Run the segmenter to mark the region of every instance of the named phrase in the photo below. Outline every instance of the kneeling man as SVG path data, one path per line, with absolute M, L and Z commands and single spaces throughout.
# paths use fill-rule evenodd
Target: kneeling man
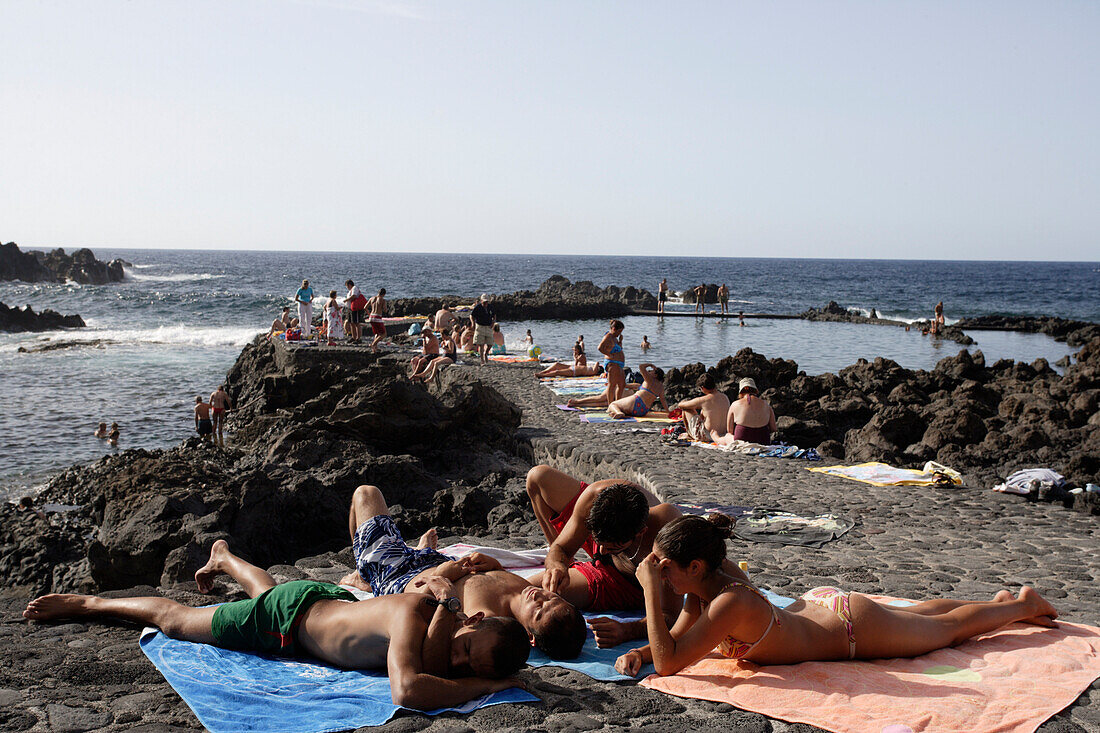
M 406 545 L 388 510 L 385 500 L 378 487 L 364 485 L 357 488 L 353 496 L 349 522 L 357 570 L 340 581 L 345 584 L 355 586 L 379 595 L 439 593 L 440 581 L 448 581 L 466 613 L 478 612 L 490 617 L 505 616 L 517 619 L 527 631 L 531 642 L 553 659 L 572 659 L 579 655 L 586 636 L 585 622 L 581 613 L 561 596 L 502 568 L 499 561 L 477 552 L 456 561 L 436 551 L 436 531 L 430 530 L 422 536 L 416 549 Z
M 333 665 L 354 669 L 386 669 L 389 677 L 394 704 L 425 710 L 453 707 L 492 692 L 520 685 L 516 680 L 506 679 L 525 663 L 530 649 L 520 624 L 508 619 L 488 619 L 479 614 L 466 618 L 438 600 L 422 596 L 400 596 L 357 601 L 349 591 L 327 583 L 299 580 L 277 585 L 270 574 L 232 554 L 221 539 L 214 544 L 209 562 L 195 574 L 199 589 L 209 593 L 214 576 L 226 572 L 244 587 L 250 598 L 213 607 L 193 608 L 162 597 L 108 599 L 94 596 L 52 594 L 33 599 L 22 615 L 33 620 L 103 616 L 156 626 L 169 637 L 232 649 L 290 656 L 305 652 Z
M 594 611 L 644 609 L 644 595 L 635 575 L 638 566 L 651 551 L 656 534 L 666 524 L 682 514 L 674 505 L 660 502 L 653 494 L 632 483 L 619 480 L 603 480 L 590 485 L 546 465 L 533 467 L 527 474 L 527 490 L 536 516 L 550 546 L 541 578 L 531 578 L 546 589 L 558 593 L 579 608 Z M 596 619 L 591 622 L 599 647 L 611 646 L 647 635 L 645 621 L 622 623 L 609 619 Z M 662 603 L 669 620 L 679 612 L 679 598 L 668 590 Z M 591 558 L 592 562 L 575 562 L 576 553 L 583 548 Z

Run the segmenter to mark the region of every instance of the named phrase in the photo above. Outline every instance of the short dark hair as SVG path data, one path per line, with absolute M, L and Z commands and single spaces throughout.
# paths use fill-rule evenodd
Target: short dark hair
M 655 539 L 655 546 L 659 547 L 665 556 L 679 565 L 684 566 L 697 559 L 702 560 L 711 571 L 718 570 L 725 559 L 727 551 L 725 541 L 732 533 L 733 523 L 732 518 L 724 514 L 716 512 L 703 517 L 696 515 L 682 516 L 666 524 L 658 533 Z
M 345 283 L 346 286 L 354 286 L 354 282 L 350 279 L 347 279 Z
M 648 501 L 640 488 L 632 484 L 623 482 L 610 485 L 602 490 L 595 499 L 585 524 L 595 540 L 599 541 L 617 543 L 631 541 L 645 526 L 649 511 Z
M 697 379 L 696 383 L 697 387 L 712 390 L 716 390 L 716 384 L 712 375 L 708 373 L 704 373 Z
M 532 632 L 536 646 L 552 659 L 559 660 L 573 659 L 579 656 L 587 635 L 587 627 L 585 619 L 578 609 L 571 604 L 566 604 L 569 610 L 569 614 L 560 614 L 552 618 L 541 631 Z
M 485 617 L 473 628 L 491 632 L 495 637 L 491 647 L 492 669 L 491 671 L 493 678 L 500 679 L 514 674 L 526 663 L 530 652 L 530 642 L 526 631 L 518 621 L 512 618 L 500 617 Z
M 657 380 L 663 382 L 665 377 L 665 374 L 662 368 L 654 367 L 652 371 Z
M 610 320 L 610 326 L 612 330 L 623 330 L 625 327 L 622 321 L 618 320 Z
M 384 296 L 386 293 L 386 289 L 381 287 L 378 293 L 379 295 Z

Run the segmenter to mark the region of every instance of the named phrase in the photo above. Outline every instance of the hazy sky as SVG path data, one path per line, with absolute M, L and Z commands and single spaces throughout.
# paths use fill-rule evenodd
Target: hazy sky
M 0 239 L 27 246 L 482 252 L 967 259 L 1100 260 L 1100 3 L 1092 2 L 642 2 L 414 2 L 359 0 L 274 0 L 201 2 L 5 0 L 0 9 Z

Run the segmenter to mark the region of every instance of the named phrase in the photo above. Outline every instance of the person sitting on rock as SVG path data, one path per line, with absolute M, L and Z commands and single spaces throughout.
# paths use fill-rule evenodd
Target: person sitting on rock
M 709 373 L 705 373 L 697 379 L 696 385 L 704 394 L 700 397 L 681 401 L 675 406 L 682 411 L 682 420 L 688 434 L 693 440 L 710 443 L 727 434 L 727 417 L 731 403 L 725 393 L 717 389 L 715 381 Z
M 727 418 L 727 434 L 715 439 L 715 444 L 724 445 L 739 441 L 769 445 L 771 441 L 771 435 L 776 431 L 776 420 L 774 412 L 770 405 L 760 397 L 755 381 L 751 378 L 743 378 L 739 383 L 739 398 L 730 405 Z
M 413 358 L 410 363 L 410 377 L 415 378 L 424 371 L 425 371 L 432 360 L 439 358 L 440 354 L 440 349 L 439 342 L 434 332 L 428 328 L 421 329 L 422 347 L 422 354 Z
M 505 343 L 505 339 L 498 323 L 494 323 L 492 327 L 492 333 L 493 343 L 489 353 L 493 355 L 503 355 L 507 354 L 507 349 Z
M 550 546 L 542 575 L 531 578 L 545 589 L 559 594 L 579 608 L 596 612 L 614 610 L 636 610 L 643 607 L 644 597 L 635 575 L 637 564 L 651 552 L 653 540 L 660 528 L 682 514 L 676 506 L 661 502 L 651 493 L 632 483 L 620 480 L 606 480 L 588 484 L 546 465 L 539 465 L 528 471 L 526 479 L 527 491 L 536 517 Z M 607 647 L 645 636 L 645 620 L 625 623 L 606 618 L 590 620 L 598 646 Z M 679 607 L 679 599 L 670 595 L 666 602 L 667 619 L 673 618 Z M 574 557 L 581 548 L 593 559 L 589 562 L 577 562 Z
M 358 601 L 350 591 L 328 583 L 305 580 L 277 584 L 270 574 L 232 554 L 224 540 L 215 541 L 209 559 L 195 576 L 200 592 L 209 593 L 215 577 L 225 572 L 241 584 L 250 599 L 195 609 L 163 597 L 112 598 L 54 593 L 31 600 L 22 616 L 37 621 L 72 618 L 109 617 L 156 627 L 171 638 L 245 651 L 286 656 L 309 655 L 341 668 L 388 670 L 394 704 L 425 710 L 451 706 L 521 684 L 510 677 L 527 661 L 529 646 L 522 628 L 514 620 L 460 615 L 444 584 L 436 583 L 437 596 L 395 596 Z
M 434 327 L 441 331 L 446 331 L 450 330 L 457 319 L 446 303 L 442 303 L 440 309 L 436 312 L 434 320 Z
M 664 371 L 650 363 L 644 363 L 639 366 L 639 371 L 644 381 L 642 386 L 632 395 L 621 398 L 608 404 L 608 415 L 613 418 L 642 417 L 648 414 L 657 417 L 667 417 L 668 407 L 665 396 L 664 377 Z M 651 412 L 652 408 L 658 401 L 661 405 L 663 412 Z
M 378 595 L 435 593 L 440 579 L 445 580 L 466 611 L 491 617 L 504 616 L 516 619 L 526 630 L 530 643 L 554 659 L 572 659 L 579 655 L 586 636 L 585 620 L 577 608 L 559 595 L 502 568 L 497 559 L 475 552 L 457 561 L 437 551 L 437 533 L 433 528 L 423 534 L 415 548 L 406 545 L 389 511 L 384 497 L 378 487 L 362 484 L 353 494 L 349 520 L 356 568 L 340 582 Z
M 1017 597 L 1007 590 L 999 591 L 989 602 L 936 599 L 904 607 L 893 607 L 862 594 L 831 587 L 814 587 L 788 608 L 777 608 L 726 555 L 732 522 L 724 515 L 713 515 L 715 519 L 688 515 L 669 523 L 658 533 L 652 552 L 640 562 L 637 575 L 643 587 L 648 614 L 658 614 L 668 586 L 685 597 L 681 613 L 671 632 L 665 624 L 648 623 L 648 645 L 618 657 L 616 668 L 621 674 L 636 675 L 644 663 L 652 661 L 658 675 L 673 675 L 715 650 L 728 659 L 742 659 L 760 665 L 791 665 L 809 661 L 910 658 L 959 644 L 966 640 L 1018 621 L 1054 628 L 1057 610 L 1030 587 L 1023 586 Z
M 426 382 L 431 379 L 444 368 L 457 362 L 457 348 L 454 336 L 450 335 L 446 332 L 441 332 L 440 345 L 441 353 L 439 357 L 431 360 L 426 369 L 410 377 L 411 380 Z M 455 333 L 458 330 L 456 326 Z
M 290 311 L 289 307 L 284 307 L 280 316 L 276 317 L 273 321 L 269 333 L 269 337 L 278 332 L 285 332 L 290 326 Z

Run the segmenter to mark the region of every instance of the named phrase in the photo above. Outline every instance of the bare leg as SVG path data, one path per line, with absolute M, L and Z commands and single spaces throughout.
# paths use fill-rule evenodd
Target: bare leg
M 101 616 L 118 618 L 127 621 L 155 626 L 172 638 L 210 644 L 215 643 L 211 630 L 211 622 L 215 608 L 195 608 L 182 605 L 166 598 L 150 597 L 108 599 L 91 596 L 64 594 L 50 594 L 31 600 L 23 614 L 25 618 L 40 621 L 67 618 L 77 618 Z
M 609 403 L 619 399 L 624 396 L 625 384 L 625 376 L 622 368 L 617 365 L 607 368 L 608 390 L 608 399 Z
M 216 540 L 212 547 L 209 560 L 194 576 L 200 592 L 207 593 L 211 591 L 214 579 L 217 575 L 225 573 L 241 584 L 247 594 L 253 598 L 275 586 L 276 582 L 272 576 L 264 570 L 246 561 L 230 552 L 227 542 L 223 540 Z
M 552 543 L 559 533 L 550 525 L 550 519 L 558 515 L 581 491 L 581 482 L 569 475 L 545 465 L 540 465 L 533 468 L 527 473 L 526 480 L 527 492 L 537 519 L 548 542 Z
M 904 609 L 886 607 L 858 594 L 851 595 L 851 606 L 856 625 L 857 643 L 857 657 L 862 659 L 912 657 L 958 644 L 977 635 L 989 632 L 1011 623 L 1024 621 L 1052 627 L 1058 611 L 1032 588 L 1024 586 L 1018 598 L 1010 601 L 976 602 L 962 605 L 940 614 L 928 615 L 908 612 Z
M 349 534 L 353 539 L 360 524 L 375 516 L 389 515 L 388 507 L 381 492 L 376 486 L 368 485 L 360 485 L 353 494 L 349 516 Z
M 934 599 L 907 606 L 895 607 L 907 612 L 923 615 L 938 615 L 962 606 L 982 602 L 978 601 L 966 601 L 951 599 Z M 1008 590 L 1002 590 L 995 595 L 992 602 L 1005 602 L 1015 600 L 1015 596 Z

